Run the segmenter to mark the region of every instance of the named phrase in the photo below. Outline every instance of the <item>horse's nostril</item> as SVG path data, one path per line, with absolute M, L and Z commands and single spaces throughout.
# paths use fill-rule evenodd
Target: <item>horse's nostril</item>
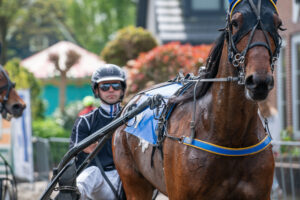
M 255 76 L 251 75 L 247 77 L 245 81 L 245 86 L 249 89 L 254 89 L 256 87 L 256 83 L 254 81 L 254 77 Z
M 262 76 L 255 74 L 248 76 L 245 81 L 245 85 L 247 88 L 248 89 L 253 89 L 260 88 L 260 89 L 264 88 L 270 90 L 274 87 L 274 81 L 273 76 L 269 75 L 265 76 Z
M 17 104 L 19 103 L 15 104 L 12 106 L 12 112 L 18 114 L 22 113 L 22 112 L 25 107 L 23 106 L 21 105 L 23 104 Z

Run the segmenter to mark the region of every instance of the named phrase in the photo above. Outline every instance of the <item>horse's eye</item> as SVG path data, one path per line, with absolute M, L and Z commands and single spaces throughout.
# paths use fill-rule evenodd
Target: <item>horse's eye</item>
M 283 27 L 283 24 L 281 20 L 280 22 L 277 26 L 277 30 L 284 31 L 287 29 Z
M 237 21 L 235 20 L 234 19 L 231 23 L 232 27 L 237 29 L 239 26 Z
M 286 30 L 283 26 L 282 20 L 277 16 L 279 15 L 274 15 L 274 23 L 277 30 L 281 30 L 282 31 Z

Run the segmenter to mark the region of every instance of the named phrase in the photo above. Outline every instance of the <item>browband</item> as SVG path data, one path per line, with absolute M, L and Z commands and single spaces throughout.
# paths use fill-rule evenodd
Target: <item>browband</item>
M 230 7 L 229 11 L 230 9 L 230 20 L 232 16 L 232 14 L 235 8 L 242 0 L 229 0 Z M 278 0 L 268 0 L 271 2 L 275 9 L 278 14 L 278 10 L 276 5 L 277 1 Z

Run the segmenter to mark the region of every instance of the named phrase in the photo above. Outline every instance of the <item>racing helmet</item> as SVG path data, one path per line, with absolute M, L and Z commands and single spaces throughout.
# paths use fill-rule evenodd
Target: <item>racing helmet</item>
M 126 78 L 125 73 L 119 66 L 112 64 L 105 64 L 96 69 L 96 71 L 92 74 L 91 81 L 91 86 L 95 97 L 98 97 L 95 92 L 95 90 L 99 82 L 115 80 L 117 80 L 121 82 L 123 92 L 124 94 L 127 86 L 126 83 Z M 124 95 L 122 95 L 121 100 L 122 100 Z

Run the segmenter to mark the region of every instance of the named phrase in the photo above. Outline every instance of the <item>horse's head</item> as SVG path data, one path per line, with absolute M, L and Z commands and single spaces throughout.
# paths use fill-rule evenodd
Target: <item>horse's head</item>
M 11 116 L 14 117 L 18 117 L 22 115 L 24 108 L 25 110 L 26 105 L 24 102 L 17 93 L 15 89 L 14 90 L 15 84 L 9 78 L 7 72 L 2 68 L 4 67 L 0 66 L 0 110 L 2 117 L 8 120 L 10 120 Z
M 269 92 L 274 86 L 274 79 L 273 74 L 274 66 L 278 56 L 281 43 L 281 39 L 278 33 L 278 29 L 281 29 L 282 23 L 278 15 L 277 9 L 275 4 L 276 0 L 233 0 L 230 6 L 230 11 L 228 15 L 227 35 L 229 60 L 233 65 L 238 68 L 240 80 L 239 84 L 245 84 L 246 97 L 252 100 L 263 100 L 267 97 Z

